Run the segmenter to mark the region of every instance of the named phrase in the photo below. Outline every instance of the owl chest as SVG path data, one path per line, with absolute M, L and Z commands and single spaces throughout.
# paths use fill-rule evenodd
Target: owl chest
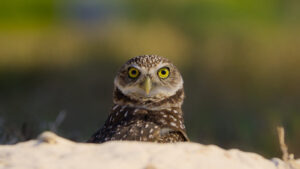
M 164 140 L 169 141 L 177 137 L 177 140 L 180 136 L 173 131 L 181 130 L 184 131 L 185 129 L 183 122 L 182 116 L 178 110 L 174 110 L 178 113 L 175 113 L 170 110 L 154 111 L 150 111 L 141 109 L 127 108 L 120 108 L 114 110 L 110 115 L 101 131 L 103 139 L 106 141 L 111 140 L 128 140 L 147 141 L 151 141 L 164 142 Z

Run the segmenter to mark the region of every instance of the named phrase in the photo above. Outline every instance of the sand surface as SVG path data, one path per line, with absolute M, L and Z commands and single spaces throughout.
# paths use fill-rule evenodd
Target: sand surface
M 300 160 L 294 161 L 294 164 L 286 163 L 277 158 L 267 159 L 255 153 L 243 152 L 237 149 L 225 150 L 213 145 L 204 145 L 196 143 L 159 144 L 151 143 L 118 141 L 99 144 L 75 143 L 60 137 L 50 132 L 44 132 L 37 140 L 33 140 L 12 145 L 4 145 L 0 146 L 0 169 L 65 169 L 117 169 L 299 169 L 300 164 Z

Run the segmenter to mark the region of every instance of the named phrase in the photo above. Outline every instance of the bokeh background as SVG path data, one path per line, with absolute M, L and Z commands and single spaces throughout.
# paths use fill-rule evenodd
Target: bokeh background
M 185 80 L 186 99 L 183 106 L 188 134 L 192 141 L 208 144 L 215 144 L 225 148 L 239 148 L 245 151 L 254 151 L 269 157 L 281 155 L 276 134 L 276 126 L 283 125 L 287 133 L 287 141 L 290 151 L 300 157 L 300 4 L 300 0 L 177 0 L 154 1 L 126 0 L 11 0 L 0 0 L 0 144 L 10 144 L 34 138 L 43 130 L 52 130 L 63 136 L 76 141 L 84 141 L 103 124 L 112 105 L 113 78 L 120 66 L 131 57 L 146 54 L 156 54 L 167 57 L 179 67 Z

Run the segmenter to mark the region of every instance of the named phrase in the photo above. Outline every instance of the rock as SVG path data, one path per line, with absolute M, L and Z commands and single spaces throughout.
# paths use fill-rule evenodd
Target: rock
M 0 168 L 19 169 L 31 169 L 35 168 L 52 169 L 90 169 L 94 168 L 117 169 L 184 169 L 264 169 L 297 169 L 277 158 L 270 160 L 266 159 L 259 155 L 254 153 L 245 152 L 235 149 L 229 150 L 225 150 L 213 145 L 203 145 L 196 143 L 187 143 L 165 144 L 149 143 L 141 142 L 117 141 L 100 144 L 76 143 L 60 137 L 50 132 L 44 132 L 37 140 L 33 140 L 12 145 L 4 145 L 0 146 Z M 300 164 L 300 160 L 295 161 L 295 163 Z

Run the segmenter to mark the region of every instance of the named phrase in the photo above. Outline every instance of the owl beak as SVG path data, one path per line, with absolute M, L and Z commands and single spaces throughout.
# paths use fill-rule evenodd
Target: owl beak
M 150 77 L 147 77 L 145 81 L 144 80 L 143 88 L 145 91 L 148 96 L 150 92 L 152 87 L 152 83 Z

